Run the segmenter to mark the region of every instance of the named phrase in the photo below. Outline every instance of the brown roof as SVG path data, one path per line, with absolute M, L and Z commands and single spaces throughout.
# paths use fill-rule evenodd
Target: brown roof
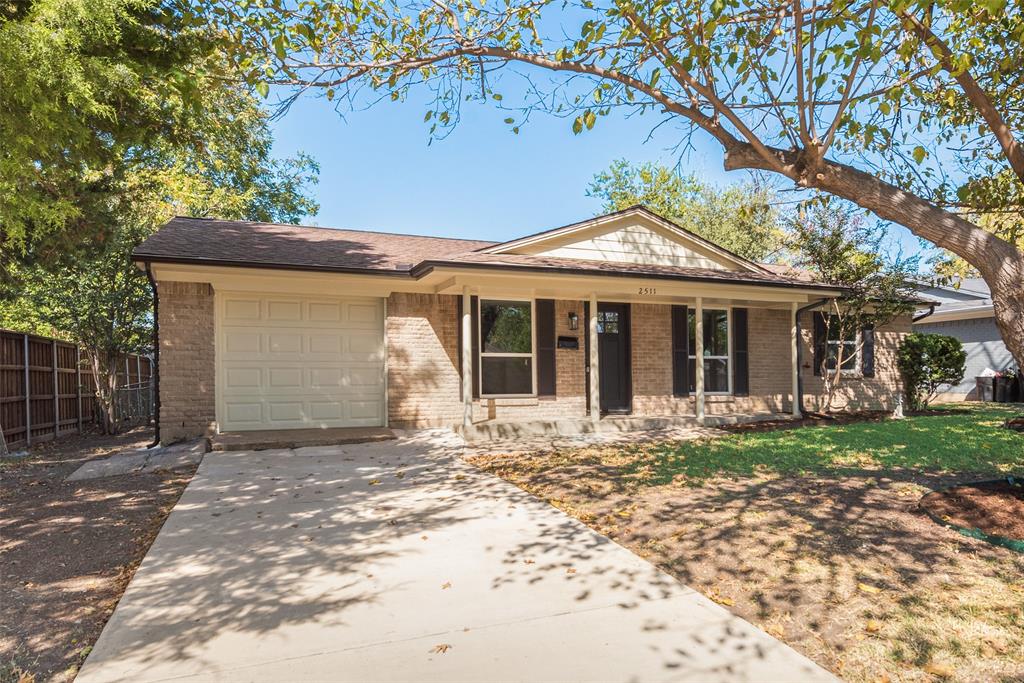
M 406 275 L 414 265 L 431 258 L 448 258 L 493 244 L 493 242 L 407 235 L 390 233 L 300 226 L 283 224 L 175 217 L 134 250 L 136 260 L 206 263 L 210 265 L 227 265 L 270 266 L 309 270 L 353 271 L 374 270 Z
M 168 262 L 346 272 L 362 272 L 419 277 L 438 267 L 493 268 L 525 271 L 578 273 L 704 281 L 714 281 L 789 287 L 834 288 L 791 273 L 781 274 L 599 261 L 526 255 L 481 253 L 476 251 L 497 244 L 493 242 L 268 223 L 175 217 L 135 249 L 134 256 L 137 261 Z

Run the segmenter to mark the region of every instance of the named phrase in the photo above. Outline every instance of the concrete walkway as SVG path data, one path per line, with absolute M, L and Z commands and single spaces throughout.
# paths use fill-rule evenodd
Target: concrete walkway
M 78 676 L 79 683 L 118 681 L 718 681 L 831 681 L 836 679 L 794 651 L 552 507 L 458 459 L 462 441 L 447 432 L 426 432 L 389 442 L 280 451 L 209 453 L 166 523 Z
M 164 447 L 158 446 L 151 449 L 143 447 L 121 451 L 106 458 L 88 461 L 67 477 L 67 481 L 76 481 L 128 474 L 169 470 L 196 464 L 201 461 L 206 450 L 204 442 L 200 439 Z

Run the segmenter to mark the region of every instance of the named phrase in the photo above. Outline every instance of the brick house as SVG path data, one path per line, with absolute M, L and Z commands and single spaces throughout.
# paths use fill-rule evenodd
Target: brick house
M 404 428 L 450 426 L 467 430 L 533 424 L 595 430 L 627 416 L 704 424 L 794 413 L 819 405 L 822 370 L 844 373 L 837 404 L 857 408 L 890 408 L 900 390 L 894 350 L 911 325 L 909 316 L 877 330 L 864 330 L 862 350 L 839 370 L 830 358 L 836 346 L 853 340 L 826 339 L 820 329 L 820 305 L 841 292 L 781 268 L 747 261 L 640 207 L 636 207 L 504 243 L 176 217 L 136 249 L 135 257 L 157 286 L 161 439 L 167 442 L 215 431 L 381 426 Z

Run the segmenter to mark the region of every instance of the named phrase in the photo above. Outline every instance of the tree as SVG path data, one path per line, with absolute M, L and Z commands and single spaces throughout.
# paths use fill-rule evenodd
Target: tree
M 152 346 L 152 293 L 147 277 L 132 263 L 131 250 L 175 214 L 267 221 L 293 221 L 317 211 L 317 205 L 308 195 L 308 187 L 316 182 L 318 169 L 311 159 L 303 154 L 294 159 L 274 160 L 270 154 L 272 140 L 265 113 L 251 96 L 233 86 L 207 94 L 216 115 L 202 119 L 210 125 L 193 133 L 204 142 L 201 154 L 154 138 L 143 153 L 119 161 L 110 177 L 116 180 L 107 191 L 108 203 L 102 214 L 109 237 L 96 248 L 64 257 L 27 264 L 14 263 L 11 277 L 18 281 L 17 296 L 0 298 L 0 327 L 64 337 L 83 345 L 96 376 L 97 396 L 104 407 L 106 431 L 115 430 L 114 402 L 118 368 L 125 354 L 144 352 Z M 83 211 L 83 220 L 101 219 Z
M 961 257 L 979 271 L 992 289 L 995 315 L 1004 340 L 1018 362 L 1024 365 L 1024 252 L 969 218 L 983 211 L 1021 212 L 1024 194 L 1024 147 L 1017 138 L 1024 116 L 1024 9 L 1005 0 L 867 0 L 857 3 L 827 0 L 579 0 L 568 4 L 551 0 L 512 0 L 497 4 L 474 0 L 422 0 L 411 4 L 394 0 L 311 0 L 301 3 L 213 0 L 209 15 L 233 40 L 233 61 L 242 74 L 265 90 L 271 84 L 293 88 L 294 96 L 311 90 L 358 105 L 381 98 L 401 99 L 418 84 L 431 88 L 436 98 L 424 117 L 433 131 L 457 124 L 460 104 L 467 98 L 485 99 L 507 108 L 502 89 L 515 95 L 507 121 L 514 133 L 535 109 L 573 118 L 576 133 L 592 128 L 600 116 L 619 111 L 656 113 L 682 126 L 680 142 L 699 131 L 722 146 L 726 169 L 763 170 L 789 179 L 798 187 L 841 197 Z
M 854 370 L 865 343 L 864 329 L 874 330 L 892 322 L 896 317 L 914 312 L 915 299 L 911 283 L 917 265 L 915 260 L 897 261 L 888 265 L 879 254 L 884 233 L 871 227 L 836 200 L 825 197 L 799 212 L 793 221 L 790 246 L 796 265 L 810 271 L 819 280 L 843 289 L 843 295 L 830 300 L 822 317 L 825 352 L 820 354 L 818 371 L 822 377 L 825 399 L 823 411 L 830 412 L 836 393 L 848 371 Z
M 670 220 L 723 247 L 751 260 L 762 261 L 775 255 L 782 241 L 778 212 L 771 206 L 771 192 L 765 187 L 754 182 L 737 185 L 721 190 L 700 181 L 693 174 L 684 176 L 662 165 L 647 163 L 636 165 L 624 160 L 616 160 L 607 170 L 595 175 L 586 194 L 604 199 L 603 210 L 610 212 L 641 204 Z
M 110 194 L 122 180 L 116 176 L 124 161 L 147 154 L 156 138 L 164 145 L 199 150 L 203 142 L 196 119 L 210 115 L 205 103 L 210 91 L 220 89 L 216 81 L 208 78 L 207 66 L 225 66 L 215 58 L 213 35 L 181 0 L 17 0 L 0 4 L 0 180 L 0 275 L 7 274 L 15 262 L 55 259 L 104 239 L 111 221 L 95 219 L 110 207 Z
M 960 341 L 954 337 L 938 334 L 911 333 L 902 340 L 897 357 L 897 365 L 903 381 L 908 404 L 911 408 L 916 410 L 927 406 L 934 398 L 939 387 L 946 385 L 955 385 L 962 381 L 966 367 L 966 354 Z

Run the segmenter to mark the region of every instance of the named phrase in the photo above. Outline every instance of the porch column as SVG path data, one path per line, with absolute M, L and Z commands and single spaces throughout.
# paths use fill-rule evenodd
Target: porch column
M 462 298 L 461 345 L 462 356 L 461 360 L 462 368 L 462 376 L 463 426 L 466 430 L 472 425 L 473 380 L 472 347 L 472 319 L 471 296 L 469 286 L 463 286 Z
M 703 331 L 703 302 L 701 297 L 697 297 L 695 309 L 695 354 L 696 358 L 695 367 L 696 418 L 701 425 L 705 424 L 704 365 L 703 360 L 704 354 Z
M 791 389 L 792 395 L 792 415 L 798 419 L 801 415 L 801 407 L 798 402 L 799 390 L 799 363 L 798 356 L 799 350 L 798 343 L 799 345 L 797 318 L 799 307 L 798 303 L 792 302 L 791 325 L 791 362 L 792 368 L 791 377 L 792 385 Z
M 600 383 L 599 354 L 598 345 L 599 341 L 598 328 L 598 303 L 596 293 L 591 293 L 589 304 L 589 314 L 588 327 L 590 354 L 589 360 L 590 376 L 589 386 L 590 392 L 590 408 L 592 421 L 596 424 L 600 419 Z

